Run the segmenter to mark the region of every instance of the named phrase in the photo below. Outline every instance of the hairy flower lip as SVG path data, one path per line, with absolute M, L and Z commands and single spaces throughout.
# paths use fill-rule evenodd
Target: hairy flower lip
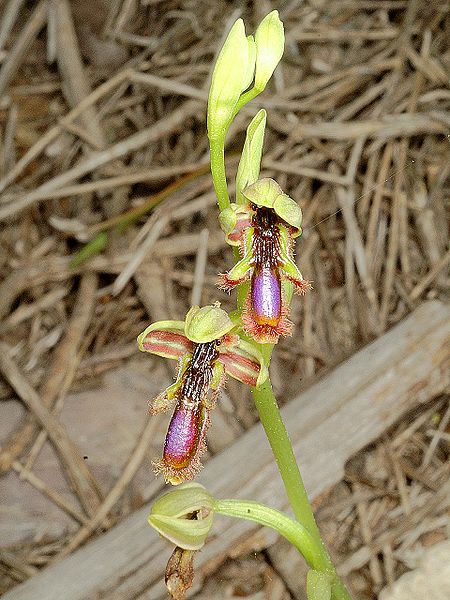
M 235 325 L 225 311 L 216 304 L 200 308 L 196 306 L 191 308 L 184 321 L 164 321 L 151 324 L 137 337 L 140 350 L 180 361 L 176 382 L 156 397 L 151 407 L 151 414 L 167 411 L 172 403 L 176 402 L 172 417 L 167 430 L 162 459 L 153 463 L 156 473 L 161 472 L 167 482 L 176 485 L 194 478 L 202 467 L 200 457 L 206 449 L 206 432 L 210 423 L 210 412 L 227 375 L 253 387 L 261 385 L 268 378 L 268 369 L 259 350 L 234 333 Z
M 239 246 L 241 258 L 228 273 L 220 274 L 218 284 L 220 289 L 229 292 L 235 287 L 245 282 L 250 282 L 242 318 L 245 332 L 260 344 L 276 343 L 280 336 L 291 335 L 293 325 L 288 316 L 293 291 L 302 294 L 311 288 L 311 284 L 304 280 L 294 261 L 293 249 L 295 237 L 301 234 L 302 213 L 300 208 L 281 188 L 272 178 L 262 178 L 242 190 L 242 195 L 247 201 L 247 205 L 231 205 L 224 216 L 222 222 L 228 243 Z

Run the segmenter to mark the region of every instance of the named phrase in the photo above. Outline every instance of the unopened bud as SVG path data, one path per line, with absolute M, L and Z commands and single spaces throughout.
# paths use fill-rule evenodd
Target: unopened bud
M 276 67 L 281 59 L 284 49 L 284 30 L 283 25 L 278 15 L 278 11 L 275 10 L 270 13 L 262 20 L 255 33 L 256 53 L 255 80 L 255 88 L 261 92 L 266 86 Z
M 213 510 L 214 502 L 212 497 L 203 486 L 193 481 L 182 485 L 160 497 L 153 505 L 148 520 L 149 524 L 168 540 L 186 550 L 198 550 L 203 546 L 211 528 L 213 520 Z
M 244 89 L 253 78 L 255 57 L 256 53 L 252 47 L 255 43 L 253 39 L 249 41 L 246 36 L 243 20 L 239 18 L 232 27 L 218 56 L 213 73 L 208 102 L 207 120 L 209 139 L 222 138 L 232 119 L 235 107 Z M 249 47 L 250 49 L 250 60 L 253 60 L 253 64 L 249 63 Z

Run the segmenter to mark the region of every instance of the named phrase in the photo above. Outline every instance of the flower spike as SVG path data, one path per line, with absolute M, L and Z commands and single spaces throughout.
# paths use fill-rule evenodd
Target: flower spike
M 301 235 L 302 212 L 295 201 L 285 194 L 274 180 L 267 178 L 256 181 L 241 192 L 246 201 L 247 205 L 233 205 L 222 218 L 222 225 L 230 245 L 239 244 L 242 258 L 228 273 L 221 275 L 219 287 L 227 292 L 245 281 L 250 281 L 249 289 L 242 318 L 245 331 L 259 343 L 276 343 L 279 337 L 292 334 L 293 323 L 288 318 L 289 304 L 293 289 L 302 294 L 311 288 L 311 284 L 304 280 L 293 259 L 293 250 L 294 238 Z
M 150 325 L 138 337 L 139 350 L 178 360 L 179 366 L 176 381 L 152 401 L 151 414 L 166 411 L 174 401 L 175 405 L 166 436 L 162 459 L 155 464 L 155 471 L 163 473 L 166 481 L 175 485 L 193 479 L 201 468 L 200 457 L 206 449 L 206 432 L 210 423 L 210 414 L 227 375 L 253 387 L 262 384 L 269 375 L 260 352 L 233 332 L 234 324 L 225 311 L 217 304 L 201 307 L 195 306 L 190 309 L 184 321 L 162 321 Z

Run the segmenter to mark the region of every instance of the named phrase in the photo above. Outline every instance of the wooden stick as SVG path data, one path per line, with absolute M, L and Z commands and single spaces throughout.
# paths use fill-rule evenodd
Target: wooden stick
M 66 364 L 71 364 L 75 359 L 78 348 L 90 323 L 94 305 L 97 283 L 95 274 L 87 274 L 82 279 L 76 304 L 70 322 L 63 339 L 56 351 L 40 395 L 40 400 L 45 407 L 52 407 L 57 398 L 66 377 Z M 33 440 L 37 431 L 37 423 L 30 415 L 4 445 L 0 452 L 0 473 L 4 473 L 10 469 L 12 462 L 20 456 L 25 449 Z M 81 462 L 84 466 L 84 461 L 80 458 Z
M 58 560 L 67 556 L 82 544 L 91 534 L 96 528 L 100 526 L 110 511 L 125 491 L 128 485 L 133 478 L 146 455 L 147 450 L 155 434 L 156 421 L 149 419 L 140 437 L 138 442 L 131 455 L 123 472 L 100 506 L 95 514 L 76 534 L 69 543 L 58 556 Z
M 63 464 L 70 483 L 87 513 L 91 514 L 99 503 L 98 497 L 93 478 L 86 464 L 81 457 L 77 449 L 70 439 L 65 428 L 49 411 L 36 392 L 27 381 L 25 376 L 9 355 L 9 347 L 0 341 L 0 369 L 3 375 L 33 415 L 46 430 L 49 437 Z

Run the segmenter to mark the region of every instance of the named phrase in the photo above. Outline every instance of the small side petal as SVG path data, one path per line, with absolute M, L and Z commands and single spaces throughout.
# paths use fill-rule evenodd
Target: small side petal
M 184 334 L 184 321 L 161 321 L 153 324 L 146 328 L 138 337 L 138 345 L 140 350 L 168 358 L 175 359 L 179 359 L 184 355 L 193 351 L 193 344 Z
M 245 384 L 255 387 L 260 385 L 268 378 L 268 370 L 263 361 L 262 355 L 250 344 L 241 339 L 235 347 L 228 347 L 222 352 L 219 347 L 220 354 L 219 361 L 223 364 L 227 374 Z

